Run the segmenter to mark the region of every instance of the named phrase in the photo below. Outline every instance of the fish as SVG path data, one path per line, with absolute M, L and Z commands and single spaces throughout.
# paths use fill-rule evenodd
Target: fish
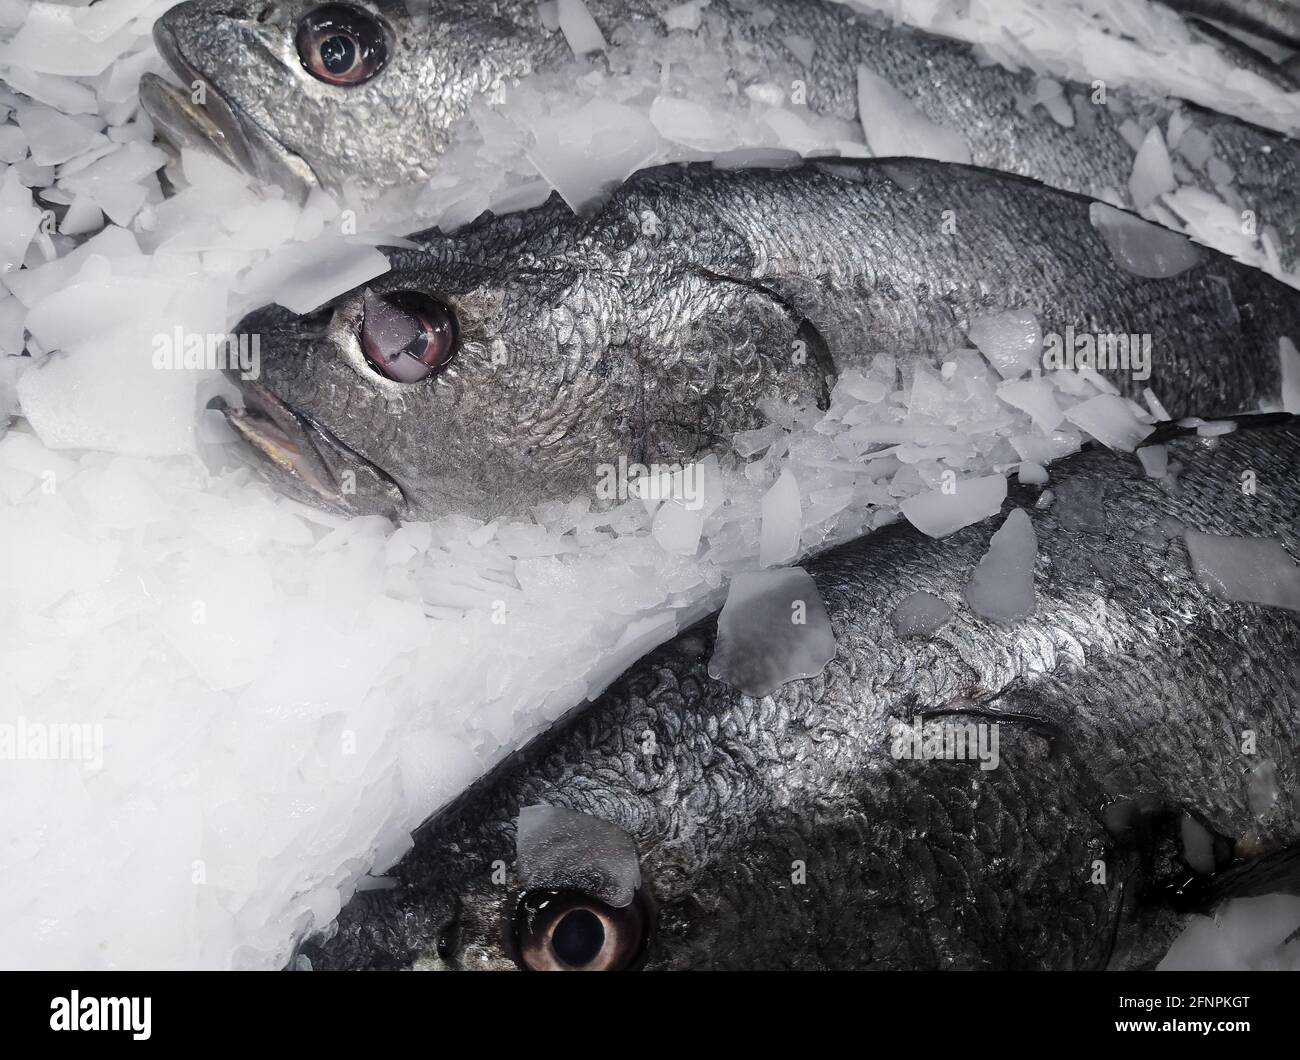
M 303 196 L 316 187 L 365 202 L 426 182 L 440 173 L 439 160 L 460 141 L 471 105 L 501 99 L 521 78 L 560 69 L 574 57 L 563 33 L 547 29 L 535 0 L 431 0 L 415 18 L 396 0 L 357 5 L 300 0 L 187 0 L 164 13 L 154 27 L 158 48 L 186 89 L 148 73 L 141 82 L 141 101 L 166 139 L 179 145 L 209 146 L 233 164 Z M 758 8 L 737 0 L 711 0 L 696 30 L 668 30 L 671 0 L 588 0 L 586 6 L 605 39 L 648 55 L 689 33 L 718 66 L 736 71 L 740 90 L 757 85 L 801 86 L 811 112 L 855 123 L 859 120 L 859 69 L 864 68 L 888 85 L 922 120 L 960 135 L 957 160 L 1030 177 L 1056 187 L 1127 206 L 1135 206 L 1130 185 L 1136 149 L 1125 136 L 1158 127 L 1173 136 L 1172 120 L 1193 126 L 1183 180 L 1215 194 L 1226 180 L 1230 204 L 1250 213 L 1253 231 L 1270 232 L 1283 264 L 1290 268 L 1300 232 L 1300 155 L 1292 138 L 1183 102 L 1153 98 L 1114 85 L 1065 82 L 1053 105 L 1023 105 L 1039 98 L 1039 76 L 1032 70 L 1014 72 L 987 61 L 976 48 L 823 0 L 767 0 Z
M 1299 877 L 1300 569 L 1300 429 L 1294 417 L 1266 416 L 1212 440 L 1177 431 L 1164 438 L 1177 480 L 1152 480 L 1133 456 L 1092 447 L 1060 462 L 1049 488 L 1014 486 L 1002 514 L 936 541 L 901 521 L 806 561 L 834 633 L 834 656 L 824 670 L 755 698 L 712 676 L 717 616 L 691 627 L 643 658 L 591 702 L 543 733 L 434 815 L 380 888 L 357 892 L 332 928 L 300 941 L 295 956 L 320 969 L 506 970 L 835 969 L 1123 969 L 1151 967 L 1191 912 L 1235 895 L 1294 889 Z M 1013 518 L 1033 528 L 1031 612 L 1009 623 L 984 619 L 967 603 L 971 574 Z M 1188 560 L 1200 542 L 1272 538 L 1285 566 L 1265 572 L 1290 593 L 1283 607 L 1244 602 Z M 909 634 L 893 618 L 918 591 L 933 595 L 951 614 L 945 623 Z M 919 730 L 935 752 L 911 740 Z M 1248 470 L 1258 489 L 1241 488 Z
M 736 432 L 762 426 L 764 401 L 825 408 L 833 382 L 848 368 L 867 369 L 878 354 L 897 355 L 905 373 L 967 347 L 971 319 L 1004 311 L 1027 311 L 1057 347 L 1092 332 L 1149 337 L 1151 361 L 1097 365 L 1122 395 L 1136 399 L 1152 387 L 1172 417 L 1224 415 L 1280 405 L 1282 398 L 1281 339 L 1300 335 L 1300 293 L 1268 276 L 1122 211 L 1015 176 L 955 164 L 908 159 L 818 162 L 783 168 L 740 168 L 675 164 L 639 172 L 591 216 L 576 216 L 556 197 L 532 211 L 483 218 L 448 235 L 435 230 L 411 237 L 415 246 L 386 248 L 390 271 L 304 316 L 274 305 L 250 313 L 235 329 L 261 349 L 258 378 L 234 378 L 246 403 L 225 402 L 226 416 L 276 483 L 303 499 L 338 512 L 418 519 L 458 512 L 489 520 L 538 503 L 592 493 L 602 466 L 677 465 L 727 451 Z
M 1300 48 L 1300 6 L 1292 0 L 1162 0 L 1166 5 L 1181 13 L 1231 26 L 1279 44 Z

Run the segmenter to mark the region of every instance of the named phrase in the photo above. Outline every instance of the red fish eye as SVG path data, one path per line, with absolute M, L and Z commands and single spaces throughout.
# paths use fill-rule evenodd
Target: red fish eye
M 554 891 L 528 891 L 519 896 L 514 915 L 513 938 L 516 961 L 526 970 L 547 971 L 615 971 L 636 967 L 644 955 L 648 926 L 645 910 L 637 899 L 625 908 L 613 908 L 594 898 L 576 892 Z
M 363 315 L 360 331 L 360 342 L 364 355 L 373 368 L 388 379 L 402 383 L 419 383 L 446 365 L 456 353 L 457 339 L 456 323 L 452 311 L 440 302 L 416 291 L 398 291 L 377 295 L 367 289 L 362 293 Z
M 308 72 L 325 83 L 341 86 L 359 85 L 373 78 L 386 64 L 389 50 L 388 35 L 380 21 L 364 9 L 344 4 L 328 4 L 311 10 L 300 20 L 295 40 L 301 63 Z

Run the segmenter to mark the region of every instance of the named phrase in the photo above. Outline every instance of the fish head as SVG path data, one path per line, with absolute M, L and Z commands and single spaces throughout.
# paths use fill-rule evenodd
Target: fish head
M 726 445 L 736 431 L 761 426 L 764 399 L 813 400 L 826 388 L 826 373 L 815 357 L 792 358 L 799 327 L 780 303 L 749 286 L 645 259 L 638 218 L 631 209 L 593 238 L 556 195 L 545 206 L 523 214 L 486 218 L 450 235 L 434 232 L 411 237 L 410 246 L 385 248 L 390 270 L 306 317 L 275 308 L 259 311 L 237 328 L 259 342 L 261 370 L 254 394 L 267 393 L 365 465 L 368 478 L 401 492 L 403 519 L 434 519 L 453 512 L 488 520 L 520 513 L 539 503 L 591 496 L 599 504 L 633 500 L 634 481 L 655 468 L 669 474 Z M 350 511 L 366 511 L 359 493 L 346 499 Z
M 472 820 L 453 812 L 430 822 L 424 848 L 437 855 L 398 869 L 409 877 L 403 886 L 363 893 L 345 912 L 327 938 L 308 939 L 300 949 L 318 968 L 342 964 L 374 968 L 414 968 L 427 971 L 604 971 L 639 970 L 650 961 L 660 911 L 642 874 L 640 852 L 631 833 L 610 819 L 559 805 L 528 805 L 512 816 L 490 815 Z
M 387 188 L 425 182 L 449 139 L 448 130 L 474 99 L 529 69 L 527 30 L 507 19 L 461 11 L 456 3 L 411 4 L 415 19 L 402 0 L 332 3 L 315 0 L 189 0 L 167 10 L 155 24 L 154 34 L 159 50 L 185 87 L 179 88 L 150 73 L 141 81 L 142 102 L 164 137 L 179 146 L 211 149 L 236 167 L 303 198 L 314 186 L 355 201 L 367 201 Z
M 241 393 L 242 402 L 232 404 L 225 395 L 213 398 L 208 407 L 223 413 L 238 443 L 238 462 L 249 464 L 272 480 L 285 493 L 312 506 L 344 516 L 376 514 L 399 519 L 408 509 L 401 489 L 386 473 L 299 409 L 289 404 L 264 379 L 259 358 L 252 358 L 249 372 L 233 366 L 225 372 Z M 309 352 L 322 340 L 324 328 L 320 315 L 303 318 L 274 305 L 249 315 L 240 325 L 241 334 L 272 345 L 291 346 Z
M 584 332 L 561 309 L 572 296 L 573 278 L 448 259 L 419 251 L 394 251 L 392 271 L 304 316 L 273 305 L 245 317 L 236 333 L 256 341 L 260 353 L 257 379 L 234 379 L 246 395 L 246 410 L 225 409 L 232 425 L 266 456 L 266 427 L 300 424 L 327 467 L 323 473 L 315 457 L 270 458 L 263 466 L 301 493 L 304 485 L 325 508 L 419 519 L 459 512 L 490 520 L 543 500 L 592 493 L 597 455 L 627 441 L 610 405 L 602 399 L 620 299 L 597 271 L 581 277 L 586 305 L 603 325 Z

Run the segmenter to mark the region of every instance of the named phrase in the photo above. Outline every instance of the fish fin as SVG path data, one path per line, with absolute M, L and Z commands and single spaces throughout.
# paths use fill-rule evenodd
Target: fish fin
M 1199 35 L 1220 51 L 1231 62 L 1268 80 L 1283 90 L 1288 92 L 1300 90 L 1300 84 L 1295 71 L 1286 64 L 1276 62 L 1270 57 L 1214 23 L 1197 17 L 1188 17 L 1184 19 L 1193 30 L 1194 35 Z
M 1158 891 L 1165 902 L 1180 912 L 1205 913 L 1221 902 L 1231 898 L 1253 897 L 1276 893 L 1300 895 L 1300 842 L 1285 848 L 1247 860 L 1239 861 L 1206 875 L 1188 875 L 1168 880 L 1159 885 Z
M 1273 0 L 1261 10 L 1260 5 L 1243 0 L 1164 0 L 1165 5 L 1175 10 L 1188 22 L 1211 20 L 1225 32 L 1244 34 L 1251 38 L 1291 47 L 1300 47 L 1300 12 L 1286 0 Z
M 1216 417 L 1214 422 L 1234 422 L 1239 430 L 1268 429 L 1281 426 L 1288 426 L 1297 418 L 1294 414 L 1285 412 L 1264 412 L 1260 413 L 1245 413 Z M 1179 438 L 1189 437 L 1196 434 L 1197 426 L 1184 426 L 1179 420 L 1170 420 L 1157 423 L 1152 433 L 1140 442 L 1143 447 L 1158 444 L 1163 444 Z

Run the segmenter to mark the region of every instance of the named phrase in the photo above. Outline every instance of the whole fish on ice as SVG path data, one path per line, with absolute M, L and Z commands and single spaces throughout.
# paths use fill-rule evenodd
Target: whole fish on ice
M 1006 174 L 923 160 L 883 160 L 764 170 L 675 165 L 636 174 L 593 217 L 575 217 L 558 198 L 531 212 L 483 219 L 451 235 L 419 235 L 420 249 L 390 249 L 391 271 L 306 318 L 273 306 L 246 317 L 237 331 L 261 336 L 261 378 L 244 386 L 247 408 L 228 410 L 230 421 L 293 489 L 341 510 L 431 518 L 454 510 L 489 518 L 546 500 L 591 493 L 599 464 L 675 464 L 726 448 L 737 431 L 761 426 L 764 399 L 824 407 L 830 386 L 844 368 L 866 368 L 878 353 L 897 355 L 907 380 L 915 363 L 939 364 L 947 350 L 969 348 L 971 319 L 1008 310 L 1032 313 L 1045 335 L 1103 332 L 1150 337 L 1150 364 L 1098 364 L 1100 372 L 1129 398 L 1151 387 L 1173 417 L 1247 412 L 1281 400 L 1280 342 L 1300 334 L 1300 293 L 1259 272 L 1118 210 Z M 1042 366 L 1034 350 L 1021 372 Z
M 536 969 L 701 968 L 1138 968 L 1158 960 L 1179 927 L 1178 909 L 1203 907 L 1222 896 L 1294 888 L 1300 839 L 1300 675 L 1294 650 L 1300 636 L 1300 433 L 1293 419 L 1212 439 L 1174 439 L 1167 454 L 1184 468 L 1176 484 L 1149 479 L 1133 456 L 1093 449 L 1058 465 L 1054 497 L 1017 487 L 1010 511 L 936 542 L 900 522 L 807 563 L 834 630 L 835 655 L 824 671 L 755 699 L 710 676 L 716 621 L 706 620 L 645 657 L 577 716 L 543 734 L 428 822 L 394 872 L 397 887 L 357 894 L 332 930 L 301 947 L 314 968 Z M 1032 595 L 1021 611 L 990 622 L 971 603 L 972 572 L 1013 522 L 1020 540 L 1009 559 L 1032 576 Z M 901 633 L 896 621 L 922 591 L 943 613 Z M 1254 471 L 1257 492 L 1241 490 L 1243 471 Z
M 1159 128 L 1172 135 L 1171 117 L 1180 110 L 1191 131 L 1180 131 L 1182 181 L 1223 196 L 1238 210 L 1251 210 L 1254 229 L 1275 232 L 1274 244 L 1288 263 L 1300 238 L 1300 153 L 1287 137 L 1194 106 L 1093 85 L 1069 84 L 1030 108 L 1041 88 L 1033 71 L 1012 72 L 981 57 L 975 48 L 821 0 L 711 0 L 688 19 L 674 0 L 586 0 L 593 23 L 582 33 L 581 4 L 571 4 L 575 39 L 626 44 L 642 55 L 686 34 L 695 39 L 700 60 L 730 71 L 739 87 L 804 85 L 811 111 L 855 123 L 865 100 L 873 154 L 938 156 L 1029 176 L 1057 187 L 1130 205 L 1135 148 L 1123 135 Z M 205 103 L 151 74 L 142 83 L 142 100 L 160 130 L 176 143 L 210 145 L 238 166 L 302 192 L 317 184 L 337 192 L 348 185 L 363 197 L 429 180 L 458 135 L 458 123 L 476 101 L 499 99 L 512 83 L 531 74 L 558 69 L 574 58 L 565 34 L 546 24 L 536 0 L 439 0 L 411 6 L 392 0 L 363 5 L 296 0 L 189 0 L 165 12 L 154 29 L 159 48 L 187 86 L 204 81 Z M 889 131 L 897 96 L 926 134 Z M 1157 185 L 1166 178 L 1159 150 L 1150 158 Z

